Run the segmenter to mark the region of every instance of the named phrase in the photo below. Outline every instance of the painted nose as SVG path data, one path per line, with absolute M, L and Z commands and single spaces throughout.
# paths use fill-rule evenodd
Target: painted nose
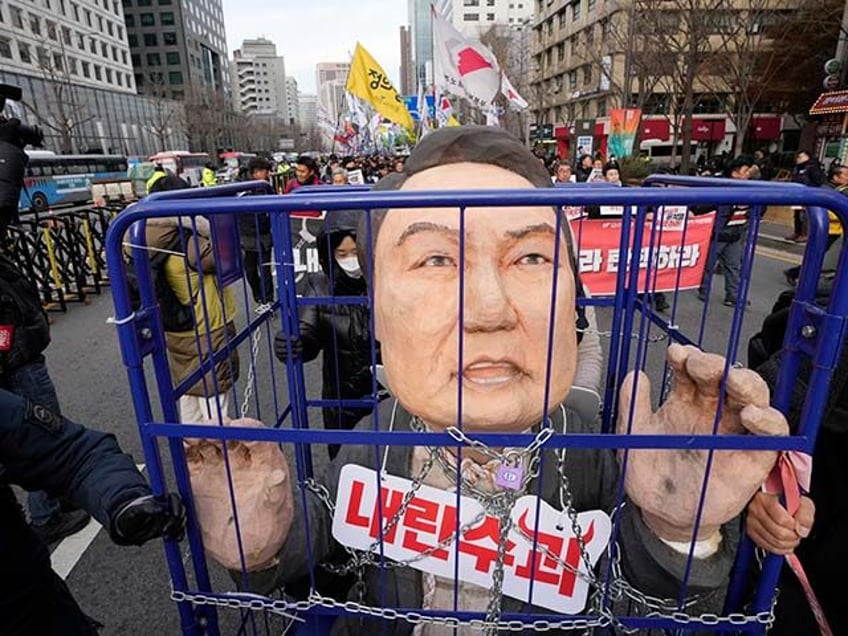
M 499 270 L 495 264 L 486 263 L 473 266 L 466 270 L 463 320 L 464 330 L 472 332 L 485 332 L 511 329 L 517 324 L 517 314 L 506 291 L 502 277 Z

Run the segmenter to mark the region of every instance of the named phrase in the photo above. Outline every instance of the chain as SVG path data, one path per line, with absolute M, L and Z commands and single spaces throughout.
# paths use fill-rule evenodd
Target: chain
M 661 335 L 649 336 L 643 339 L 641 338 L 639 333 L 634 332 L 630 334 L 630 339 L 635 340 L 639 340 L 647 344 L 654 344 L 666 342 L 669 336 L 667 332 Z M 610 330 L 586 329 L 576 329 L 577 333 L 584 334 L 593 334 L 603 338 L 610 338 L 616 333 Z M 670 331 L 678 331 L 680 326 L 667 323 L 666 328 Z M 624 335 L 623 331 L 620 335 Z
M 258 326 L 252 335 L 251 346 L 251 354 L 246 385 L 244 391 L 243 400 L 239 412 L 241 418 L 245 418 L 249 411 L 249 404 L 254 390 L 256 358 L 258 354 L 259 346 L 261 339 L 261 330 Z M 266 314 L 270 314 L 269 318 L 273 318 L 272 306 L 269 302 L 265 304 L 261 304 L 254 310 L 258 317 L 262 317 Z

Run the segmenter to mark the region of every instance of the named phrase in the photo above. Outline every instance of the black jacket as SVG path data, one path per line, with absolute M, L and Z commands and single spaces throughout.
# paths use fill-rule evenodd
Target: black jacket
M 16 219 L 24 173 L 28 160 L 27 156 L 23 149 L 27 145 L 40 145 L 43 140 L 43 135 L 39 129 L 24 125 L 17 119 L 10 119 L 0 118 L 0 227 L 4 227 Z
M 265 253 L 270 253 L 272 247 L 271 224 L 270 217 L 267 212 L 257 212 L 237 215 L 237 223 L 241 242 L 243 249 L 257 252 L 261 250 Z M 268 194 L 263 191 L 245 193 L 245 195 L 258 194 Z M 250 181 L 250 177 L 243 180 Z
M 826 182 L 826 177 L 821 168 L 816 160 L 811 159 L 803 163 L 796 165 L 791 178 L 792 182 L 810 186 L 818 187 L 822 185 Z
M 298 311 L 304 361 L 310 361 L 323 351 L 323 386 L 322 395 L 324 399 L 358 399 L 372 395 L 370 312 L 368 304 L 336 304 L 332 305 L 302 305 Z M 353 211 L 328 212 L 324 227 L 317 237 L 317 248 L 322 271 L 306 275 L 299 294 L 308 297 L 366 297 L 365 278 L 354 279 L 344 273 L 333 257 L 332 243 L 334 235 L 355 235 L 359 215 Z M 351 428 L 372 409 L 343 407 L 340 411 L 334 408 L 324 409 L 325 425 L 331 424 L 331 428 Z

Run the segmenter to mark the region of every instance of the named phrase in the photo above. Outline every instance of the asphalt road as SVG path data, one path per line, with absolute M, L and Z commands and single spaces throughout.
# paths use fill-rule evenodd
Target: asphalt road
M 56 384 L 65 415 L 86 425 L 114 432 L 124 449 L 133 454 L 139 464 L 145 462 L 136 429 L 127 377 L 120 355 L 115 330 L 106 320 L 113 310 L 108 290 L 101 297 L 94 297 L 89 306 L 71 305 L 67 314 L 54 314 L 53 342 L 47 352 L 49 368 Z M 111 544 L 105 532 L 91 528 L 93 539 L 88 545 L 61 544 L 57 554 L 69 570 L 67 582 L 84 610 L 105 625 L 104 635 L 180 634 L 176 605 L 169 600 L 169 577 L 160 542 L 140 548 L 119 548 Z M 744 363 L 747 340 L 757 329 L 780 291 L 786 289 L 782 273 L 792 255 L 773 246 L 758 256 L 751 286 L 750 305 L 743 324 L 739 360 Z M 259 406 L 266 419 L 275 411 L 273 383 L 279 400 L 286 402 L 285 382 L 278 365 L 271 364 L 267 336 L 263 336 L 257 363 L 260 399 Z M 724 352 L 733 310 L 720 305 L 722 279 L 717 277 L 709 314 L 704 349 Z M 690 334 L 697 328 L 702 309 L 693 292 L 680 293 L 679 311 L 674 321 Z M 222 634 L 237 634 L 238 617 L 230 609 L 222 613 Z M 313 391 L 320 390 L 320 369 L 316 363 L 307 367 L 307 383 Z M 218 591 L 232 590 L 232 586 L 218 567 L 211 567 Z M 653 345 L 650 366 L 656 369 L 662 358 L 662 345 Z M 240 387 L 244 385 L 248 361 L 242 356 L 243 369 Z M 313 452 L 319 461 L 323 457 L 323 449 L 317 448 Z M 603 325 L 608 319 L 602 314 L 600 320 Z M 256 415 L 256 403 L 250 409 Z

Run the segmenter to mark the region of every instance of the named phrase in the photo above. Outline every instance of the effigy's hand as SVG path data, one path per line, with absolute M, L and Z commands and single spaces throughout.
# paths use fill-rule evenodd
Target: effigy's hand
M 718 434 L 788 436 L 788 425 L 782 413 L 769 406 L 769 390 L 764 380 L 752 370 L 731 368 L 728 373 L 725 395 L 721 395 L 721 381 L 725 366 L 724 357 L 702 352 L 695 347 L 672 344 L 666 354 L 673 373 L 673 384 L 667 400 L 656 412 L 651 411 L 650 380 L 642 373 L 629 373 L 621 386 L 618 432 L 636 434 L 708 435 L 712 433 L 718 406 L 723 403 Z M 688 541 L 692 539 L 709 454 L 707 450 L 649 450 L 629 451 L 624 485 L 630 498 L 641 509 L 643 519 L 659 537 L 672 541 Z M 697 534 L 698 541 L 713 537 L 722 525 L 740 513 L 763 483 L 776 461 L 777 452 L 767 451 L 727 450 L 714 452 L 704 507 Z M 627 428 L 633 402 L 632 425 Z
M 226 461 L 221 440 L 186 439 L 186 454 L 196 512 L 205 549 L 219 563 L 231 570 L 252 572 L 269 568 L 275 565 L 277 556 L 287 537 L 293 517 L 293 498 L 287 461 L 279 445 L 273 442 L 228 441 Z M 263 427 L 262 422 L 246 418 L 226 422 L 228 426 Z M 238 532 L 232 502 L 233 497 L 236 503 Z

